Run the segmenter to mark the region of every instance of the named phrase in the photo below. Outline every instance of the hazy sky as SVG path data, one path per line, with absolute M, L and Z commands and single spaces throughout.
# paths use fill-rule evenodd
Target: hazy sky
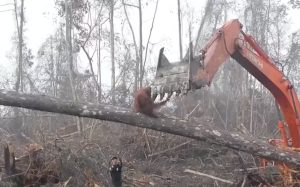
M 25 32 L 25 40 L 29 48 L 32 48 L 35 56 L 38 49 L 48 36 L 54 32 L 56 28 L 57 11 L 55 9 L 54 0 L 25 0 L 25 13 L 26 17 Z M 160 0 L 156 19 L 151 41 L 154 42 L 162 42 L 172 44 L 168 46 L 177 46 L 172 49 L 168 48 L 167 53 L 171 51 L 173 54 L 178 54 L 178 38 L 177 27 L 178 29 L 177 20 L 177 0 Z M 5 6 L 1 6 L 2 4 L 13 3 L 13 0 L 1 0 L 0 7 L 0 21 L 1 25 L 0 36 L 0 76 L 14 72 L 14 68 L 11 69 L 13 62 L 7 58 L 12 48 L 11 39 L 15 30 L 15 21 L 13 11 L 1 12 L 2 10 L 13 9 L 13 5 Z M 300 23 L 298 20 L 300 16 L 300 10 L 290 10 L 290 18 L 291 28 L 290 32 L 295 31 L 300 29 Z M 206 1 L 194 0 L 189 0 L 189 6 L 193 8 L 198 18 L 203 11 L 203 7 Z M 154 6 L 153 9 L 145 12 L 145 16 L 144 20 L 145 24 L 145 35 L 144 43 L 146 43 L 147 33 L 149 30 L 154 9 Z M 169 58 L 173 60 L 179 57 L 175 55 L 169 55 Z M 228 19 L 236 18 L 236 15 L 232 14 Z M 187 25 L 183 25 L 183 29 L 187 29 Z M 154 51 L 156 57 L 159 49 L 156 52 Z M 184 43 L 186 46 L 187 42 Z M 185 6 L 183 2 L 183 6 Z
M 35 56 L 37 51 L 46 38 L 50 36 L 55 31 L 57 24 L 57 12 L 55 8 L 55 0 L 25 0 L 25 13 L 26 21 L 24 33 L 25 41 L 28 47 L 32 49 Z M 152 34 L 151 41 L 155 43 L 170 43 L 174 42 L 174 45 L 178 46 L 177 19 L 177 1 L 173 0 L 173 1 L 160 0 L 155 22 L 154 29 Z M 0 77 L 10 73 L 14 73 L 15 69 L 12 61 L 7 58 L 12 50 L 12 44 L 11 39 L 16 29 L 13 11 L 9 11 L 5 12 L 0 12 L 0 22 L 3 26 L 0 32 Z M 152 3 L 153 9 L 147 9 L 144 13 L 144 45 L 146 41 L 150 27 L 154 10 L 154 3 Z M 13 0 L 1 0 L 0 6 L 0 11 L 4 10 L 13 9 L 13 5 L 5 6 L 1 6 L 8 3 L 13 3 Z M 197 5 L 194 9 L 201 11 L 205 1 L 191 0 L 190 2 Z M 128 8 L 129 14 L 134 14 L 138 12 L 131 8 Z M 171 49 L 167 49 L 167 51 L 177 52 L 178 48 L 173 48 Z M 79 63 L 81 60 L 85 61 L 85 56 L 80 56 Z M 133 18 L 132 23 L 134 23 L 134 19 L 138 19 L 134 15 Z M 88 66 L 87 62 L 86 64 L 81 64 L 81 66 Z M 134 27 L 138 28 L 138 24 L 134 24 Z M 106 77 L 105 73 L 110 71 L 105 71 L 103 76 Z M 159 49 L 155 53 L 157 57 Z M 174 59 L 174 57 L 170 55 L 170 59 Z M 109 61 L 105 64 L 109 65 Z
M 26 23 L 24 28 L 25 34 L 24 33 L 25 41 L 29 48 L 33 49 L 35 53 L 39 47 L 45 40 L 49 35 L 55 31 L 54 22 L 55 14 L 54 4 L 54 0 L 25 0 L 25 11 Z M 3 77 L 3 73 L 11 73 L 12 69 L 11 67 L 13 63 L 7 58 L 12 49 L 12 44 L 11 40 L 13 35 L 16 30 L 15 19 L 13 11 L 9 11 L 5 12 L 0 12 L 0 21 L 2 28 L 0 31 L 0 72 Z M 0 10 L 10 10 L 14 8 L 12 4 L 7 6 L 0 6 Z M 15 2 L 12 0 L 1 0 L 0 5 L 6 4 Z

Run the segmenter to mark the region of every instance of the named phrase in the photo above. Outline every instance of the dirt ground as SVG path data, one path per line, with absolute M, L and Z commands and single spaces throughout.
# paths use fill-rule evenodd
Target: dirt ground
M 14 151 L 17 160 L 39 149 L 36 155 L 16 162 L 16 168 L 26 177 L 27 184 L 23 186 L 71 186 L 108 187 L 112 186 L 110 174 L 108 169 L 110 158 L 116 156 L 121 158 L 123 165 L 122 170 L 123 186 L 134 187 L 177 187 L 234 186 L 257 186 L 259 178 L 255 176 L 258 170 L 257 160 L 250 155 L 238 152 L 214 145 L 210 145 L 204 142 L 200 142 L 181 137 L 153 131 L 118 124 L 109 122 L 103 122 L 87 129 L 83 135 L 72 132 L 58 134 L 36 133 L 33 137 L 9 135 L 2 132 L 2 139 L 1 143 L 4 147 L 8 142 L 10 148 Z M 16 177 L 8 177 L 2 168 L 1 177 L 1 186 L 11 186 L 17 181 Z M 188 172 L 187 169 L 205 174 L 210 176 L 202 176 Z M 210 177 L 217 177 L 226 181 L 217 180 Z M 44 177 L 48 178 L 42 183 L 40 179 Z M 33 148 L 28 146 L 30 144 L 35 145 Z M 1 160 L 4 166 L 4 159 Z M 2 153 L 1 158 L 5 158 Z

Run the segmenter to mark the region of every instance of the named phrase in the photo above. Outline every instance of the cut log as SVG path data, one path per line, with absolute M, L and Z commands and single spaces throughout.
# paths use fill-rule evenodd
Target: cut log
M 23 94 L 12 91 L 0 90 L 0 105 L 19 107 L 30 109 L 57 113 L 103 120 L 117 122 L 133 126 L 145 128 L 186 137 L 202 141 L 209 143 L 227 147 L 231 149 L 242 151 L 257 156 L 271 160 L 284 162 L 293 166 L 300 167 L 300 153 L 291 151 L 280 149 L 271 145 L 264 141 L 235 132 L 230 132 L 222 130 L 214 125 L 212 121 L 208 120 L 190 121 L 166 118 L 151 118 L 144 115 L 135 113 L 127 109 L 108 105 L 98 105 L 91 103 L 76 103 L 72 101 L 66 101 L 59 99 L 38 95 Z

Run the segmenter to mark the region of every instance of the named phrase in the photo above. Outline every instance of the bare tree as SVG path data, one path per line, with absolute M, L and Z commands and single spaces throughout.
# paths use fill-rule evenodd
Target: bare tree
M 194 50 L 195 51 L 197 51 L 200 46 L 199 46 L 200 44 L 200 39 L 201 33 L 203 29 L 205 23 L 207 19 L 213 8 L 213 6 L 214 0 L 207 0 L 205 8 L 205 11 L 203 17 L 202 17 L 200 25 L 198 31 L 195 43 Z
M 18 70 L 17 79 L 15 87 L 16 91 L 18 92 L 21 87 L 21 91 L 23 91 L 23 33 L 24 15 L 24 0 L 21 0 L 20 14 L 18 17 L 18 13 L 17 0 L 14 0 L 15 13 L 15 17 L 17 26 L 18 42 Z
M 157 0 L 156 3 L 156 4 L 153 17 L 152 20 L 152 22 L 149 34 L 147 41 L 145 52 L 145 55 L 143 63 L 141 75 L 141 82 L 142 82 L 144 77 L 145 71 L 145 67 L 146 67 L 145 65 L 147 58 L 148 51 L 150 40 L 154 26 L 154 24 L 155 20 L 158 7 L 159 0 Z
M 143 64 L 143 37 L 142 20 L 142 13 L 141 0 L 139 0 L 139 6 L 138 4 L 139 14 L 139 35 L 140 39 L 139 46 L 139 50 L 140 56 L 139 54 L 140 66 L 140 81 L 139 79 L 140 84 L 139 85 L 141 89 L 142 85 L 142 80 Z
M 17 67 L 18 71 L 16 71 L 17 75 L 17 79 L 15 85 L 15 89 L 17 92 L 21 91 L 22 93 L 23 89 L 23 35 L 24 15 L 24 0 L 21 0 L 20 15 L 18 15 L 18 7 L 17 0 L 14 0 L 14 10 L 17 28 L 18 40 L 18 65 Z M 15 108 L 13 109 L 16 119 L 12 128 L 15 132 L 16 129 L 19 133 L 21 128 L 23 122 L 24 121 L 19 118 L 20 110 L 21 109 Z
M 100 85 L 96 88 L 98 88 L 98 102 L 102 101 L 101 100 L 102 91 L 101 87 L 102 83 L 101 74 L 102 76 L 101 71 L 101 31 L 102 29 L 101 24 L 99 24 L 98 29 L 98 47 L 97 51 L 98 49 L 97 56 L 97 66 L 98 64 L 97 68 L 98 80 L 98 85 Z
M 67 59 L 69 67 L 69 79 L 71 87 L 73 100 L 76 100 L 76 96 L 75 91 L 73 73 L 73 58 L 72 41 L 72 19 L 71 6 L 71 2 L 70 4 L 69 0 L 65 0 L 66 14 L 65 18 L 66 24 L 66 35 L 67 53 Z
M 88 29 L 82 27 L 79 32 L 84 33 L 82 36 L 83 41 L 80 42 L 80 45 L 86 56 L 88 60 L 90 68 L 90 70 L 92 74 L 92 78 L 97 88 L 98 97 L 98 101 L 102 100 L 101 99 L 101 71 L 101 35 L 102 25 L 108 20 L 105 20 L 102 24 L 101 16 L 104 5 L 104 3 L 102 2 L 96 17 L 93 22 L 91 11 L 92 11 L 90 7 L 88 7 L 88 21 L 84 22 L 85 25 L 87 25 Z M 91 55 L 89 52 L 87 47 L 91 46 L 91 42 L 94 38 L 93 37 L 94 30 L 98 27 L 98 40 L 96 40 L 97 44 L 97 46 L 93 51 Z M 93 63 L 92 65 L 94 55 L 97 50 L 97 58 L 98 64 L 97 62 L 98 67 L 97 72 L 98 70 L 98 82 L 94 72 Z
M 177 0 L 178 10 L 178 23 L 179 39 L 179 44 L 180 56 L 180 60 L 182 60 L 182 35 L 181 30 L 182 32 L 181 19 L 181 13 L 180 0 Z
M 71 89 L 73 101 L 77 101 L 77 97 L 75 89 L 73 74 L 73 58 L 72 39 L 72 4 L 68 1 L 70 0 L 65 0 L 66 13 L 65 17 L 66 21 L 66 35 L 67 53 L 67 58 L 69 69 L 69 78 Z M 77 126 L 79 131 L 80 131 L 81 133 L 83 128 L 79 118 L 77 116 Z
M 112 104 L 115 104 L 116 100 L 115 99 L 115 66 L 115 59 L 114 52 L 115 54 L 114 47 L 114 0 L 111 0 L 110 3 L 110 15 L 109 13 L 110 19 L 110 35 L 111 59 L 111 74 L 112 72 L 111 79 L 111 90 L 112 100 Z
M 128 4 L 125 4 L 124 0 L 122 0 L 122 2 L 126 19 L 130 28 L 130 29 L 132 36 L 133 42 L 135 49 L 136 56 L 135 71 L 134 89 L 134 93 L 138 88 L 138 84 L 139 72 L 139 55 L 138 48 L 136 40 L 135 35 L 132 24 L 131 23 L 127 12 L 126 7 Z M 129 6 L 133 6 L 135 5 L 131 5 Z
M 135 72 L 135 75 L 140 75 L 135 77 L 136 79 L 135 78 L 136 83 L 138 78 L 139 78 L 138 83 L 139 81 L 139 87 L 142 87 L 144 75 L 145 73 L 145 65 L 147 58 L 148 51 L 150 39 L 152 34 L 152 31 L 154 27 L 154 24 L 158 7 L 159 0 L 156 1 L 156 4 L 149 34 L 145 50 L 145 57 L 143 54 L 143 29 L 142 8 L 141 1 L 139 0 L 139 4 L 138 6 L 130 4 L 125 3 L 124 0 L 122 0 L 123 5 L 126 18 L 130 28 L 132 34 L 133 40 L 135 47 L 136 53 L 138 53 L 137 50 L 137 46 L 136 42 L 135 35 L 132 25 L 129 19 L 127 11 L 125 7 L 125 6 L 129 6 L 133 7 L 138 8 L 139 14 L 139 54 L 137 54 L 137 60 Z M 138 86 L 135 86 L 134 90 L 136 90 Z
M 50 74 L 51 88 L 53 92 L 53 96 L 56 96 L 56 92 L 55 79 L 54 74 L 55 76 L 54 67 L 54 56 L 53 52 L 54 54 L 53 49 L 53 38 L 51 35 L 50 40 Z

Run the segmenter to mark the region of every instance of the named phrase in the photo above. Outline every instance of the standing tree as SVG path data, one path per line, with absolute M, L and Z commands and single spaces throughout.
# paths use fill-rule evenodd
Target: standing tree
M 143 82 L 146 69 L 145 70 L 146 64 L 146 63 L 148 51 L 150 40 L 154 26 L 154 24 L 155 20 L 158 7 L 159 0 L 156 0 L 156 3 L 154 13 L 152 20 L 151 27 L 149 33 L 149 34 L 146 45 L 145 51 L 145 55 L 142 67 L 143 67 L 142 69 L 141 76 L 141 80 L 139 81 Z
M 127 6 L 131 6 L 135 7 L 135 5 L 129 5 L 124 2 L 124 0 L 122 0 L 122 4 L 123 4 L 124 11 L 126 18 L 126 20 L 130 28 L 131 33 L 133 41 L 133 43 L 135 51 L 136 58 L 135 67 L 134 85 L 134 93 L 138 88 L 139 72 L 139 53 L 138 46 L 136 41 L 135 34 L 133 27 L 129 18 L 128 13 L 126 7 Z
M 198 29 L 198 32 L 196 38 L 194 49 L 194 51 L 198 51 L 201 46 L 200 44 L 201 34 L 204 27 L 204 25 L 206 22 L 208 18 L 212 12 L 214 4 L 213 0 L 207 0 L 205 7 L 204 15 L 202 17 L 200 25 Z
M 114 0 L 110 0 L 110 15 L 109 13 L 110 21 L 110 38 L 111 56 L 111 71 L 112 75 L 111 80 L 111 90 L 112 100 L 112 104 L 115 104 L 116 100 L 115 99 L 115 82 L 116 84 L 115 77 L 115 59 L 114 42 L 114 9 Z
M 67 53 L 67 60 L 69 68 L 69 79 L 71 87 L 72 95 L 73 100 L 76 101 L 77 99 L 75 91 L 74 81 L 73 74 L 73 58 L 72 39 L 72 4 L 68 1 L 70 0 L 65 0 L 65 6 L 66 12 L 65 16 L 66 26 L 66 35 Z
M 14 10 L 16 22 L 18 39 L 18 63 L 16 74 L 17 72 L 17 79 L 15 85 L 15 89 L 18 93 L 19 91 L 23 92 L 23 35 L 24 15 L 24 0 L 21 0 L 20 12 L 19 10 L 18 12 L 18 7 L 17 0 L 14 0 Z M 19 110 L 21 110 L 17 108 L 13 108 L 16 119 L 12 128 L 15 130 L 19 131 L 21 128 L 23 122 L 19 117 Z
M 139 14 L 139 40 L 140 38 L 139 47 L 139 52 L 140 68 L 140 78 L 139 83 L 140 83 L 139 85 L 141 89 L 142 86 L 142 80 L 143 64 L 143 30 L 142 25 L 143 27 L 142 22 L 143 22 L 142 17 L 142 9 L 141 0 L 139 0 L 139 6 L 138 4 Z
M 16 91 L 18 92 L 21 87 L 21 91 L 23 91 L 23 66 L 22 68 L 23 62 L 23 34 L 24 16 L 24 0 L 21 0 L 20 14 L 18 16 L 18 9 L 17 0 L 14 0 L 15 14 L 16 23 L 17 27 L 18 41 L 18 70 L 17 79 L 15 87 Z
M 104 6 L 104 2 L 102 2 L 98 7 L 98 5 L 94 8 L 97 12 L 95 18 L 92 15 L 92 11 L 94 11 L 90 5 L 83 6 L 82 11 L 86 11 L 87 12 L 87 16 L 86 21 L 82 21 L 82 23 L 77 23 L 77 27 L 80 33 L 79 36 L 78 42 L 77 42 L 80 46 L 85 54 L 88 60 L 92 77 L 92 78 L 97 89 L 98 101 L 100 101 L 101 97 L 101 46 L 101 34 L 102 26 L 106 21 L 101 22 L 102 20 L 102 11 Z M 98 82 L 94 70 L 93 65 L 94 57 L 94 56 L 97 50 L 98 72 Z M 92 48 L 95 41 L 96 45 L 95 49 Z M 89 51 L 90 48 L 93 52 L 91 54 Z M 85 26 L 89 27 L 87 28 L 83 27 Z M 98 31 L 96 30 L 97 28 L 98 26 Z
M 73 58 L 72 39 L 72 23 L 73 25 L 72 16 L 72 4 L 69 0 L 65 0 L 65 8 L 66 12 L 65 16 L 66 24 L 66 35 L 67 53 L 67 58 L 69 70 L 69 78 L 72 94 L 73 101 L 77 102 L 77 97 L 74 83 L 73 70 Z M 77 125 L 78 131 L 82 132 L 83 128 L 79 117 L 77 117 Z
M 102 76 L 101 69 L 101 37 L 102 39 L 101 34 L 102 26 L 99 22 L 98 29 L 98 39 L 97 56 L 97 67 L 98 83 L 98 102 L 102 101 L 101 100 L 102 94 L 102 89 L 101 87 L 102 83 L 101 74 Z M 100 20 L 99 21 L 100 23 Z
M 179 39 L 179 44 L 180 60 L 182 60 L 182 35 L 181 30 L 182 32 L 181 19 L 181 13 L 180 0 L 177 0 L 178 10 L 178 23 Z

